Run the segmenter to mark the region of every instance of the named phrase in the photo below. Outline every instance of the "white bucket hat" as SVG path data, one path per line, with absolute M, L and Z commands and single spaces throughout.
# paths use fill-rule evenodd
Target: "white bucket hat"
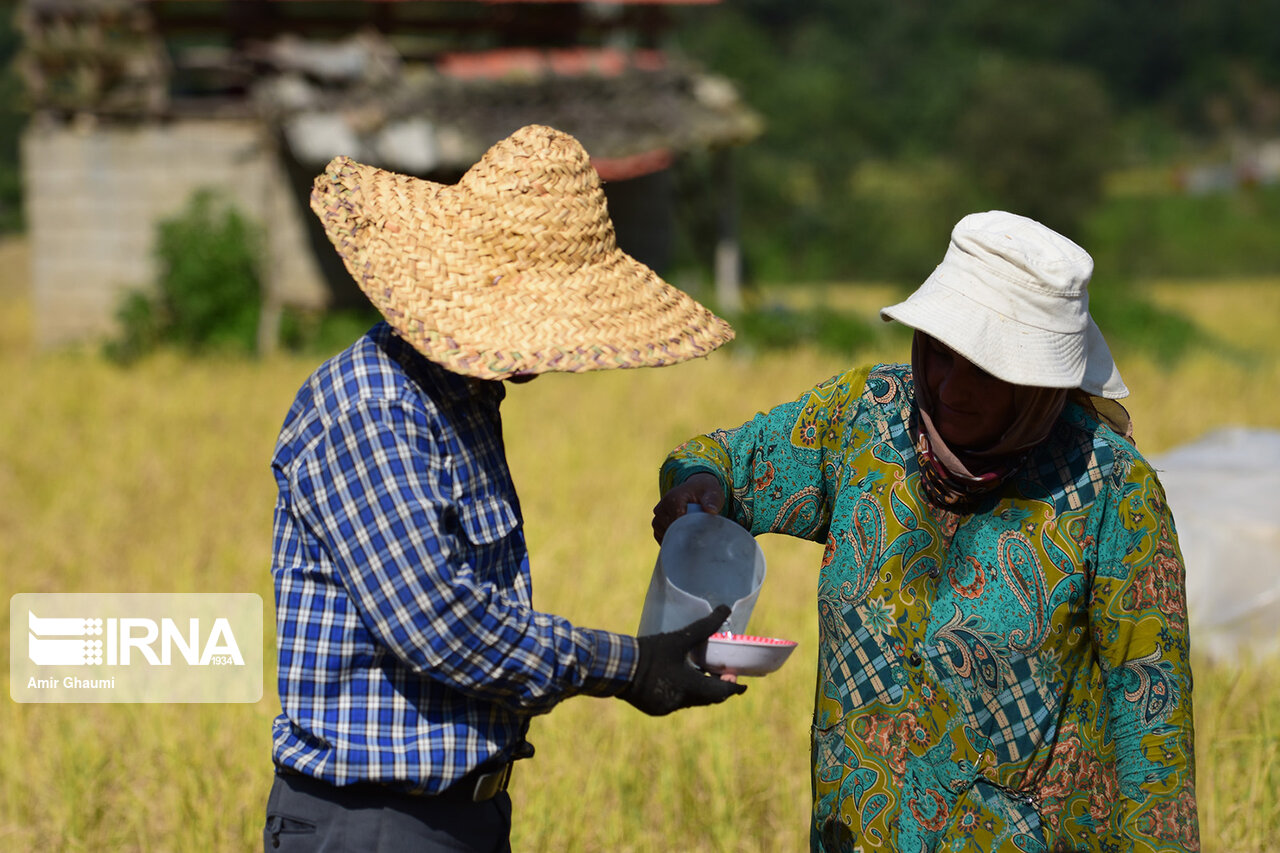
M 1088 313 L 1087 286 L 1093 271 L 1093 259 L 1076 243 L 1032 219 L 999 210 L 966 215 L 953 229 L 950 244 L 941 264 L 906 301 L 881 309 L 882 319 L 897 321 L 930 335 L 997 378 L 1018 385 L 1054 388 L 1079 388 L 1094 396 L 1115 400 L 1129 395 L 1102 334 Z

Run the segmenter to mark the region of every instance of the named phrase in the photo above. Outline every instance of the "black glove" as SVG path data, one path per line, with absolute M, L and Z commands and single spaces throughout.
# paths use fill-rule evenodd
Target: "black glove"
M 701 672 L 686 659 L 689 652 L 719 630 L 732 611 L 728 605 L 721 605 L 710 614 L 677 631 L 638 637 L 639 660 L 635 676 L 620 696 L 644 713 L 654 716 L 661 716 L 682 708 L 719 703 L 746 690 L 745 685 L 728 682 Z

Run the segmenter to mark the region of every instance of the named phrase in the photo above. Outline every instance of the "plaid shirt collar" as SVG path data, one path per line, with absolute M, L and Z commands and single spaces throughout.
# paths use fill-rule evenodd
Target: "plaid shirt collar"
M 429 360 L 418 352 L 407 342 L 396 334 L 389 324 L 383 322 L 376 325 L 370 334 L 378 345 L 405 370 L 407 374 L 434 398 L 445 405 L 477 398 L 484 402 L 496 404 L 504 399 L 506 391 L 503 381 L 484 380 L 457 374 Z

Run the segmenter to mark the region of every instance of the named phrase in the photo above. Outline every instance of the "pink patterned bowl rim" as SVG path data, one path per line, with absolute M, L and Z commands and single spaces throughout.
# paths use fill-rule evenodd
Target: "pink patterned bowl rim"
M 737 635 L 722 632 L 711 635 L 710 640 L 719 642 L 749 645 L 783 646 L 790 647 L 797 646 L 796 642 L 778 638 L 763 637 L 751 635 Z

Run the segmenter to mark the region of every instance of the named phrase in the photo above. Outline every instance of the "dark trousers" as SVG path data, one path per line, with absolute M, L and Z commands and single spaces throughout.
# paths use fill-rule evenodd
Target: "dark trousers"
M 374 785 L 338 787 L 306 776 L 277 773 L 268 800 L 263 838 L 265 853 L 355 853 L 391 853 L 397 851 L 432 853 L 510 853 L 511 800 L 505 791 L 484 802 L 473 802 L 457 797 L 413 796 Z

